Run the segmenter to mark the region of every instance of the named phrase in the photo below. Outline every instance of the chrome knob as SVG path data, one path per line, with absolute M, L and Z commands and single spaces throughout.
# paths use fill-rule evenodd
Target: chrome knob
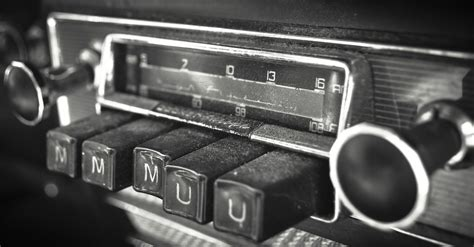
M 383 229 L 389 229 L 395 227 L 406 227 L 412 224 L 425 210 L 429 195 L 429 177 L 437 169 L 445 167 L 451 169 L 457 165 L 464 157 L 467 148 L 466 143 L 473 129 L 471 119 L 452 103 L 446 102 L 436 102 L 423 107 L 420 111 L 414 127 L 407 130 L 397 130 L 366 123 L 359 124 L 344 131 L 339 135 L 330 152 L 331 178 L 343 204 L 357 217 L 367 222 L 371 225 Z
M 27 63 L 18 61 L 14 61 L 5 69 L 4 80 L 4 84 L 9 102 L 13 112 L 19 121 L 27 125 L 34 126 L 43 120 L 49 113 L 51 107 L 55 104 L 58 97 L 63 95 L 67 95 L 75 91 L 80 88 L 83 88 L 93 81 L 93 67 L 87 63 L 79 63 L 72 66 L 52 69 L 51 68 L 40 70 Z

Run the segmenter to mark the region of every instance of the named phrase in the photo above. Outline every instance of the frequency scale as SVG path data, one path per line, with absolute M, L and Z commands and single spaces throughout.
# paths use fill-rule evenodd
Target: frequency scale
M 110 42 L 113 55 L 112 59 L 106 55 L 102 58 L 113 62 L 117 68 L 105 72 L 113 76 L 116 90 L 158 100 L 163 100 L 180 105 L 248 118 L 301 130 L 334 136 L 338 131 L 342 105 L 346 95 L 349 70 L 345 63 L 337 60 L 256 50 L 164 39 L 118 34 L 112 34 L 106 42 Z M 119 59 L 126 59 L 122 64 Z

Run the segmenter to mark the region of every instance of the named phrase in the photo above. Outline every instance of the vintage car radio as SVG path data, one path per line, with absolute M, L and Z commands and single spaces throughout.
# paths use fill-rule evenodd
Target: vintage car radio
M 310 35 L 281 33 L 93 15 L 54 12 L 47 19 L 52 68 L 40 70 L 20 61 L 13 62 L 5 71 L 5 82 L 14 111 L 23 124 L 35 125 L 47 116 L 50 108 L 57 105 L 62 127 L 49 131 L 47 137 L 47 169 L 114 191 L 109 202 L 130 211 L 129 204 L 165 218 L 167 214 L 176 215 L 201 224 L 214 223 L 205 232 L 232 243 L 227 236 L 241 236 L 259 243 L 302 221 L 297 227 L 323 237 L 347 244 L 355 243 L 337 232 L 365 227 L 388 242 L 427 244 L 466 244 L 474 240 L 474 184 L 470 158 L 474 128 L 472 121 L 474 84 L 472 73 L 474 53 L 314 37 Z

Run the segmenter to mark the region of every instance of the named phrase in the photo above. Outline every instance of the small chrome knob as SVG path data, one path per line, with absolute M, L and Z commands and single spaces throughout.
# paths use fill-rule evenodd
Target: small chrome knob
M 27 63 L 18 61 L 14 61 L 5 69 L 4 79 L 4 83 L 7 95 L 9 101 L 13 112 L 17 119 L 26 125 L 33 126 L 42 121 L 49 113 L 50 109 L 55 103 L 57 98 L 62 95 L 66 95 L 75 91 L 79 88 L 83 88 L 93 81 L 93 67 L 87 63 L 80 63 L 67 67 L 40 70 Z

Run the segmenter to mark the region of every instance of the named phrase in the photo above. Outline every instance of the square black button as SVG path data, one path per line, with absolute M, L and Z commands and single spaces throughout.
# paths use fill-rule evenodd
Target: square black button
M 62 173 L 72 177 L 80 176 L 81 152 L 81 148 L 83 141 L 94 136 L 129 122 L 136 118 L 136 116 L 129 113 L 108 110 L 99 115 L 96 115 L 80 120 L 69 125 L 61 127 L 48 131 L 47 136 L 47 168 L 50 170 Z
M 263 214 L 264 194 L 260 191 L 246 185 L 226 180 L 217 180 L 215 184 L 216 188 L 214 198 L 216 208 L 219 204 L 219 209 L 215 208 L 214 212 L 214 219 L 220 219 L 218 223 L 219 225 L 223 220 L 225 223 L 219 226 L 233 232 L 237 232 L 245 236 L 251 236 L 251 238 L 256 239 L 261 231 L 262 224 L 258 224 L 263 221 Z
M 158 151 L 142 147 L 136 147 L 134 150 L 134 173 L 133 188 L 137 191 L 143 192 L 161 197 L 162 196 L 164 175 L 164 168 L 168 163 L 171 159 L 171 157 Z
M 194 127 L 183 127 L 171 131 L 139 145 L 134 150 L 134 181 L 133 186 L 135 190 L 157 196 L 161 198 L 163 194 L 164 180 L 164 168 L 169 162 L 218 140 L 222 137 L 221 133 L 200 128 Z
M 205 222 L 205 214 L 207 186 L 207 180 L 205 176 L 192 171 L 169 165 L 166 168 L 166 208 L 170 210 L 175 214 L 194 219 L 199 222 Z
M 180 215 L 200 223 L 206 223 L 212 220 L 213 192 L 213 183 L 218 177 L 235 168 L 267 152 L 268 148 L 264 145 L 252 142 L 247 139 L 238 137 L 231 136 L 215 142 L 196 151 L 183 156 L 173 161 L 165 167 L 165 191 L 163 199 L 163 204 L 164 210 L 170 213 Z
M 83 158 L 82 162 L 83 164 L 83 180 L 87 182 L 102 186 L 112 191 L 115 187 L 115 182 L 114 175 L 116 172 L 115 168 L 114 163 L 116 159 L 116 152 L 114 149 L 110 148 L 103 144 L 91 141 L 85 141 L 82 146 Z
M 257 241 L 261 241 L 272 236 L 277 233 L 286 229 L 315 213 L 320 214 L 329 214 L 333 209 L 334 203 L 333 188 L 329 178 L 329 164 L 326 160 L 310 157 L 305 155 L 278 150 L 263 155 L 233 170 L 218 178 L 214 185 L 214 225 L 216 229 L 234 233 Z
M 54 131 L 49 131 L 47 134 L 47 166 L 49 170 L 55 171 L 66 174 L 72 177 L 75 177 L 77 172 L 76 170 L 77 156 L 77 151 L 81 151 L 76 149 L 77 140 L 67 135 L 60 132 Z
M 173 123 L 167 120 L 140 119 L 91 138 L 83 142 L 82 149 L 82 177 L 84 181 L 101 186 L 113 191 L 119 190 L 132 184 L 133 177 L 133 150 L 135 146 L 173 128 Z

